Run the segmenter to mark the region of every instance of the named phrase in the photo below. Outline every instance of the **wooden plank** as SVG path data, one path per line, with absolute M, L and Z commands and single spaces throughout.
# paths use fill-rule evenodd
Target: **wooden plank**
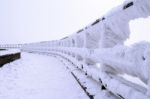
M 0 66 L 1 68 L 4 64 L 9 63 L 15 60 L 20 59 L 21 55 L 19 51 L 18 53 L 10 54 L 5 55 L 1 56 L 0 57 Z

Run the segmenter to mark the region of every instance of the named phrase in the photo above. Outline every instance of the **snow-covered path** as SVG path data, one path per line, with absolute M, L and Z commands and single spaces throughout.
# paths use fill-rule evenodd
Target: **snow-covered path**
M 27 53 L 22 53 L 22 57 L 21 59 L 6 65 L 4 67 L 0 68 L 0 99 L 88 99 L 88 98 L 75 80 L 69 72 L 61 62 L 54 58 L 49 56 L 35 54 Z

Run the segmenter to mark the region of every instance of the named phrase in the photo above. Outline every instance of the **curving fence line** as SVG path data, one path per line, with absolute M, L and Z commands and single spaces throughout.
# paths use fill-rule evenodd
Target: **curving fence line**
M 19 48 L 23 51 L 38 53 L 49 54 L 61 60 L 70 71 L 76 79 L 81 85 L 90 98 L 91 99 L 97 99 L 104 94 L 107 94 L 105 99 L 109 99 L 111 96 L 111 99 L 150 99 L 150 65 L 149 67 L 150 61 L 150 42 L 143 42 L 137 43 L 131 46 L 125 46 L 124 41 L 128 38 L 130 34 L 129 23 L 132 20 L 140 18 L 147 18 L 150 14 L 150 0 L 126 0 L 123 4 L 113 9 L 101 18 L 92 23 L 86 27 L 69 36 L 64 38 L 60 40 L 40 42 L 27 44 L 11 45 L 1 45 L 1 48 Z M 142 81 L 145 85 L 137 84 L 136 82 L 132 82 L 128 80 L 123 77 L 124 73 L 131 76 L 136 77 Z

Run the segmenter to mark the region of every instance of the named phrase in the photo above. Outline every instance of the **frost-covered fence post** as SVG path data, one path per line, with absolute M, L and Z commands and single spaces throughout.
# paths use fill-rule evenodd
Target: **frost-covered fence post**
M 101 33 L 100 31 L 101 37 L 99 43 L 99 48 L 109 48 L 113 47 L 117 45 L 123 45 L 125 40 L 129 37 L 130 33 L 129 24 L 130 20 L 131 20 L 144 17 L 148 17 L 150 14 L 150 2 L 147 0 L 126 0 L 123 5 L 124 6 L 119 6 L 113 9 L 109 13 L 105 15 L 105 20 L 103 20 L 99 26 L 101 29 Z M 102 69 L 107 71 L 111 70 L 111 66 L 105 65 L 103 63 Z

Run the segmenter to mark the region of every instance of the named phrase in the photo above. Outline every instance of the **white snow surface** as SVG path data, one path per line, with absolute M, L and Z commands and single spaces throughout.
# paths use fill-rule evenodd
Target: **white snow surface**
M 0 51 L 0 56 L 11 54 L 19 53 L 21 51 L 18 49 L 11 49 L 7 50 L 4 50 Z
M 16 61 L 9 64 L 4 65 L 4 67 L 0 68 L 0 99 L 88 99 L 84 92 L 79 85 L 72 76 L 70 72 L 65 68 L 62 63 L 53 57 L 43 55 L 27 53 L 22 53 L 22 57 L 21 59 Z

